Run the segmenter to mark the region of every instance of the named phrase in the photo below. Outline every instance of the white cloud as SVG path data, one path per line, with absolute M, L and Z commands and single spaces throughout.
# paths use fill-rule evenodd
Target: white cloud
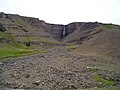
M 83 21 L 96 21 L 100 22 L 113 23 L 120 24 L 120 4 L 120 0 L 1 0 L 0 3 L 0 11 L 2 11 L 6 13 L 13 13 L 28 16 L 38 17 L 39 18 L 46 21 L 46 22 L 55 23 L 62 23 L 64 24 L 76 21 L 82 22 Z

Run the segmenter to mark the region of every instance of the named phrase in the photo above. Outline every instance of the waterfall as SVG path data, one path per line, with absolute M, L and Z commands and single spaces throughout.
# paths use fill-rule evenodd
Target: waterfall
M 64 25 L 63 32 L 63 38 L 64 38 L 66 34 L 66 30 Z

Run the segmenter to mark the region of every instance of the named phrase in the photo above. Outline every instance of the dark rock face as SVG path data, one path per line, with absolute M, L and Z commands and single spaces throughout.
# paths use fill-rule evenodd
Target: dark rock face
M 48 27 L 47 32 L 48 32 L 53 35 L 54 38 L 60 41 L 63 37 L 63 35 L 64 25 L 58 25 L 52 24 L 48 24 Z
M 93 29 L 99 26 L 97 22 L 92 22 L 94 23 L 90 22 L 87 22 L 89 23 L 85 23 L 81 28 L 81 30 L 84 30 Z
M 1 12 L 0 14 L 0 18 L 5 17 L 6 16 L 4 12 Z
M 71 23 L 67 25 L 61 25 L 49 24 L 47 25 L 48 27 L 47 31 L 48 29 L 47 33 L 48 32 L 53 35 L 54 38 L 60 41 L 61 40 L 65 37 L 71 33 L 75 32 L 74 31 L 79 29 L 80 32 L 88 30 L 93 29 L 99 26 L 100 25 L 96 22 L 93 23 L 91 22 L 86 23 L 82 22 L 75 22 Z
M 0 25 L 0 31 L 3 32 L 5 31 L 5 29 L 1 23 Z
M 27 17 L 22 17 L 22 20 L 26 22 L 31 25 L 31 26 L 39 29 L 47 27 L 46 26 L 46 25 L 45 21 L 39 20 L 39 18 L 35 18 Z
M 11 29 L 15 29 L 16 30 L 20 29 L 26 31 L 22 28 L 23 27 L 18 25 L 12 24 L 2 24 L 4 25 L 0 24 L 0 31 L 4 32 L 5 31 Z
M 2 38 L 0 38 L 0 43 L 8 43 L 6 44 L 14 43 L 12 41 Z
M 74 22 L 72 23 L 71 23 L 67 25 L 65 25 L 66 36 L 67 35 L 71 33 L 82 26 L 83 23 L 81 22 Z

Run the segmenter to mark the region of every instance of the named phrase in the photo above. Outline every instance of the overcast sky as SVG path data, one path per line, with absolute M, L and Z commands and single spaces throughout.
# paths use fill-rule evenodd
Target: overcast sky
M 45 20 L 46 22 L 60 24 L 67 24 L 71 22 L 94 22 L 96 21 L 106 23 L 110 23 L 119 24 L 120 26 L 120 0 L 0 0 L 0 12 L 2 12 L 14 14 L 18 14 L 23 16 L 27 16 L 39 18 L 41 20 Z

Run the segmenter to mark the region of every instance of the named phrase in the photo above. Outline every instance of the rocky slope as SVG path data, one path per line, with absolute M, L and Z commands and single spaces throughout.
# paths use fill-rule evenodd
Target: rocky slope
M 1 71 L 0 78 L 1 79 L 0 83 L 3 89 L 7 88 L 10 89 L 24 89 L 29 90 L 27 89 L 38 90 L 71 90 L 88 88 L 107 87 L 111 85 L 118 86 L 119 86 L 120 79 L 120 75 L 119 68 L 119 61 L 114 62 L 114 61 L 106 59 L 102 57 L 84 56 L 79 56 L 73 55 L 69 53 L 63 48 L 57 48 L 53 49 L 50 49 L 48 53 L 40 54 L 29 56 L 27 56 L 15 59 L 3 60 L 0 65 L 0 73 Z M 97 79 L 94 77 L 100 77 L 100 80 L 99 78 Z M 118 67 L 114 67 L 115 64 Z M 107 67 L 106 65 L 107 63 Z

